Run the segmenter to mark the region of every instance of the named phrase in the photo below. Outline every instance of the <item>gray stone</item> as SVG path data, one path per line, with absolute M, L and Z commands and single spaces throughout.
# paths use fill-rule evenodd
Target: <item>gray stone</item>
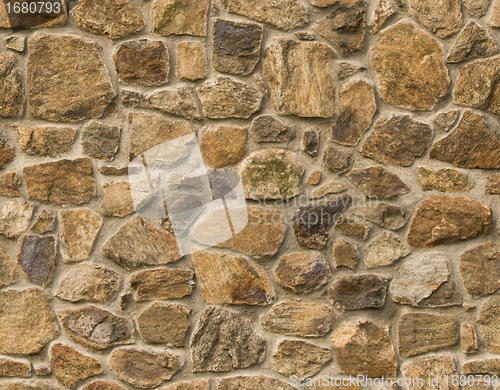
M 434 130 L 448 132 L 459 117 L 460 111 L 458 110 L 451 110 L 440 113 L 434 117 L 433 122 L 433 126 Z
M 21 150 L 25 153 L 33 155 L 55 157 L 69 153 L 77 131 L 70 127 L 57 127 L 53 126 L 47 127 L 33 127 L 29 128 L 19 125 L 11 125 L 18 131 L 18 140 Z
M 118 150 L 120 142 L 121 131 L 120 127 L 107 124 L 95 121 L 91 121 L 85 125 L 82 131 L 82 144 L 84 153 L 88 156 L 109 161 L 113 160 Z
M 350 212 L 378 225 L 384 228 L 396 231 L 402 228 L 407 223 L 406 212 L 403 208 L 388 203 L 376 201 L 378 202 L 370 202 L 365 206 L 354 207 L 350 208 Z
M 462 367 L 462 374 L 465 375 L 472 374 L 495 375 L 500 376 L 500 359 L 496 358 L 491 358 L 489 359 L 480 359 L 469 361 L 464 363 Z
M 2 234 L 8 238 L 13 238 L 19 236 L 29 228 L 31 218 L 33 214 L 34 206 L 23 199 L 14 199 L 0 203 L 0 234 Z
M 56 240 L 54 236 L 46 236 L 42 237 L 35 235 L 24 235 L 19 239 L 17 260 L 20 266 L 30 282 L 45 287 L 50 284 L 55 266 L 56 256 Z
M 323 164 L 330 170 L 338 174 L 341 174 L 349 170 L 352 164 L 352 151 L 345 149 L 332 145 L 327 145 L 324 150 L 323 159 Z
M 328 290 L 329 295 L 335 305 L 345 310 L 356 310 L 368 308 L 382 308 L 385 304 L 387 289 L 389 284 L 390 278 L 376 275 L 357 275 L 355 276 L 345 276 L 336 281 Z
M 390 265 L 399 259 L 406 256 L 411 252 L 407 249 L 396 234 L 388 232 L 384 232 L 380 237 L 370 243 L 364 263 L 367 268 L 373 268 Z
M 270 142 L 276 143 L 287 142 L 295 138 L 295 131 L 291 128 L 283 123 L 279 120 L 271 116 L 257 116 L 253 121 L 248 133 L 254 141 L 259 143 Z

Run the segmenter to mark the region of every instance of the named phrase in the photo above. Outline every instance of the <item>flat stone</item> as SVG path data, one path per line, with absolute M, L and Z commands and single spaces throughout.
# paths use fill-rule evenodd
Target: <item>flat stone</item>
M 338 238 L 334 243 L 332 247 L 332 259 L 334 268 L 341 267 L 346 267 L 352 270 L 356 267 L 358 260 L 358 255 L 356 247 L 352 244 L 348 242 L 341 238 Z
M 217 19 L 213 25 L 213 68 L 219 72 L 246 75 L 251 74 L 260 59 L 260 53 L 263 30 L 261 25 L 250 23 L 237 22 L 221 19 Z
M 63 210 L 59 211 L 60 236 L 61 242 L 61 256 L 64 263 L 69 263 L 84 260 L 89 257 L 94 243 L 103 223 L 102 217 L 90 209 L 77 209 L 73 210 Z
M 14 55 L 9 53 L 0 54 L 0 97 L 0 117 L 16 117 L 22 114 L 24 107 L 24 100 L 23 85 L 19 65 Z
M 397 11 L 392 5 L 390 1 L 386 0 L 379 0 L 376 5 L 371 16 L 370 20 L 368 24 L 369 30 L 372 35 L 377 33 L 382 27 L 389 17 L 396 13 Z
M 332 72 L 334 52 L 330 47 L 322 43 L 314 42 L 300 42 L 284 38 L 274 39 L 272 44 L 263 53 L 262 73 L 269 85 L 271 93 L 271 102 L 274 109 L 279 115 L 295 115 L 301 117 L 313 117 L 330 118 L 334 114 L 335 104 L 335 85 Z
M 378 202 L 368 202 L 368 205 L 349 208 L 350 212 L 366 219 L 366 220 L 384 228 L 396 231 L 402 228 L 407 223 L 406 212 L 403 208 L 388 203 L 376 201 Z
M 475 298 L 479 298 L 485 295 L 493 293 L 500 289 L 500 253 L 494 242 L 490 241 L 484 244 L 478 245 L 464 252 L 460 257 L 460 263 L 459 270 L 467 292 Z
M 328 361 L 332 360 L 332 354 L 329 348 L 321 347 L 311 343 L 299 340 L 284 340 L 278 344 L 277 351 L 273 354 L 272 361 L 272 366 L 274 370 L 288 377 L 295 375 L 301 378 L 311 377 L 318 372 Z
M 84 0 L 77 3 L 70 11 L 70 15 L 77 25 L 81 28 L 94 34 L 102 35 L 114 40 L 123 38 L 142 30 L 146 25 L 144 20 L 136 8 L 129 4 L 128 0 L 104 0 L 99 3 L 99 7 L 95 7 L 93 0 Z
M 356 146 L 364 133 L 370 127 L 377 108 L 372 84 L 362 80 L 346 83 L 340 92 L 339 99 L 339 105 L 335 121 L 332 127 L 332 141 L 347 146 Z
M 13 35 L 6 37 L 4 39 L 5 44 L 8 49 L 13 50 L 19 52 L 24 52 L 25 49 L 26 37 L 22 36 L 18 36 Z
M 315 130 L 307 130 L 302 133 L 300 148 L 307 154 L 312 157 L 316 156 L 318 152 L 320 144 L 320 137 L 319 133 Z
M 35 235 L 24 235 L 19 239 L 17 260 L 21 268 L 28 279 L 32 283 L 45 287 L 50 284 L 56 261 L 56 240 L 54 236 L 46 236 L 42 237 Z
M 0 203 L 0 234 L 2 234 L 8 238 L 14 238 L 19 236 L 29 228 L 31 218 L 33 214 L 34 206 L 23 199 L 14 199 Z
M 456 345 L 459 339 L 459 323 L 453 316 L 422 313 L 408 313 L 402 315 L 398 323 L 398 340 L 400 355 L 404 357 L 408 357 L 417 355 L 450 347 Z
M 332 308 L 328 305 L 317 301 L 313 302 L 302 302 L 291 300 L 275 304 L 271 309 L 260 317 L 260 325 L 266 331 L 281 335 L 303 337 L 311 338 L 322 337 L 329 333 L 336 316 Z
M 367 240 L 372 226 L 364 222 L 363 223 L 363 219 L 355 216 L 347 215 L 339 218 L 335 226 L 335 230 L 349 236 L 354 237 L 363 241 Z
M 209 385 L 208 381 L 201 379 L 200 379 L 190 382 L 179 382 L 162 387 L 160 390 L 209 390 Z
M 40 127 L 33 127 L 29 128 L 19 125 L 12 125 L 18 131 L 18 140 L 21 151 L 28 154 L 42 156 L 57 157 L 69 153 L 77 131 L 70 127 L 58 127 L 54 126 Z
M 206 36 L 207 28 L 207 19 L 209 4 L 209 0 L 182 0 L 178 1 L 168 0 L 155 0 L 151 7 L 151 21 L 153 28 L 153 32 L 163 36 L 174 35 Z
M 82 354 L 72 347 L 58 343 L 56 343 L 51 346 L 50 353 L 51 357 L 50 362 L 53 373 L 57 380 L 66 387 L 73 388 L 78 381 L 98 375 L 103 371 L 99 360 Z
M 397 235 L 393 233 L 384 231 L 380 237 L 370 243 L 364 263 L 367 268 L 373 268 L 391 265 L 392 264 L 399 259 L 406 256 L 411 252 L 407 249 L 403 244 Z
M 203 297 L 208 304 L 236 304 L 259 305 L 269 305 L 275 297 L 272 285 L 264 269 L 244 257 L 205 251 L 199 251 L 191 254 L 191 257 L 197 278 L 202 286 L 202 293 Z
M 146 270 L 131 274 L 130 283 L 131 287 L 135 292 L 135 299 L 137 302 L 148 301 L 159 299 L 179 299 L 191 294 L 195 284 L 193 280 L 194 273 L 190 270 L 162 268 Z
M 469 361 L 464 363 L 462 367 L 462 374 L 465 375 L 473 374 L 494 375 L 500 375 L 500 359 L 496 358 L 491 358 L 489 359 L 480 359 Z
M 492 226 L 491 217 L 491 210 L 487 205 L 472 199 L 464 197 L 455 197 L 432 195 L 419 204 L 411 223 L 407 239 L 408 245 L 424 248 L 429 248 L 440 244 L 457 242 L 474 238 L 489 231 Z
M 242 390 L 265 389 L 280 390 L 296 390 L 296 387 L 293 387 L 287 383 L 276 379 L 264 376 L 238 376 L 234 377 L 231 377 L 219 379 L 217 383 L 217 390 L 231 390 L 235 389 Z
M 202 107 L 204 114 L 207 118 L 216 119 L 234 118 L 247 119 L 255 113 L 260 110 L 263 97 L 262 92 L 251 85 L 225 76 L 218 76 L 215 80 L 206 81 L 196 88 Z
M 51 382 L 43 381 L 31 381 L 27 382 L 11 381 L 3 381 L 0 385 L 0 390 L 62 390 L 62 388 L 56 385 Z
M 310 199 L 315 199 L 323 197 L 331 194 L 335 194 L 343 192 L 347 190 L 347 186 L 343 183 L 332 179 L 320 186 L 316 188 L 312 189 L 312 190 L 309 196 Z
M 409 390 L 423 390 L 432 386 L 432 387 L 445 390 L 459 390 L 459 386 L 453 384 L 452 378 L 459 375 L 455 367 L 455 363 L 452 357 L 448 355 L 431 355 L 433 356 L 420 357 L 404 364 L 401 370 L 406 381 L 411 384 L 407 386 Z M 433 385 L 429 385 L 430 382 L 439 384 L 437 387 Z M 413 378 L 417 378 L 422 379 L 420 383 Z
M 0 274 L 0 287 L 8 286 L 16 282 L 19 278 L 19 274 L 17 270 L 17 266 L 16 264 L 5 251 L 1 246 L 0 248 L 0 269 L 3 271 Z
M 130 190 L 130 184 L 127 182 L 119 182 L 106 185 L 103 187 L 104 199 L 100 207 L 100 214 L 107 217 L 112 216 L 122 218 L 136 211 L 135 208 Z
M 364 40 L 365 34 L 365 16 L 367 4 L 364 0 L 356 2 L 340 0 L 337 4 L 334 5 L 330 14 L 319 22 L 314 31 L 336 46 L 344 56 L 351 54 L 359 50 Z
M 253 152 L 239 165 L 238 172 L 240 175 L 247 199 L 289 199 L 299 194 L 299 186 L 305 170 L 304 165 L 300 162 L 295 153 L 279 149 L 270 149 Z
M 368 197 L 376 197 L 380 199 L 388 199 L 408 193 L 410 189 L 399 177 L 380 166 L 374 166 L 362 169 L 353 169 L 346 175 L 356 186 L 356 187 Z
M 373 132 L 369 134 L 362 147 L 361 152 L 363 156 L 371 158 L 381 163 L 387 163 L 406 167 L 411 165 L 415 158 L 420 157 L 431 143 L 433 136 L 432 128 L 427 124 L 413 120 L 411 117 L 407 116 L 393 116 L 388 120 L 379 120 L 376 124 Z
M 255 332 L 250 321 L 237 313 L 226 309 L 215 307 L 207 307 L 202 313 L 193 333 L 190 344 L 193 367 L 193 372 L 226 372 L 238 369 L 247 368 L 262 362 L 264 358 L 266 344 L 264 338 Z
M 106 242 L 103 248 L 103 252 L 105 256 L 124 268 L 129 271 L 142 267 L 166 264 L 179 260 L 179 252 L 176 240 L 172 234 L 157 228 L 145 222 L 140 216 L 135 216 L 126 223 Z
M 369 308 L 382 308 L 385 304 L 387 289 L 389 285 L 390 278 L 376 275 L 367 275 L 345 276 L 336 281 L 328 290 L 329 297 L 331 298 L 333 303 L 343 310 L 355 310 Z
M 366 70 L 366 68 L 357 64 L 345 62 L 341 62 L 337 65 L 339 66 L 338 75 L 339 80 L 345 80 L 358 73 L 362 71 Z
M 24 362 L 13 360 L 6 358 L 0 358 L 0 377 L 31 377 L 31 365 Z
M 205 77 L 207 70 L 207 60 L 204 48 L 199 42 L 182 42 L 176 45 L 176 76 L 181 79 L 195 81 Z
M 151 344 L 164 344 L 167 346 L 182 347 L 189 327 L 189 315 L 191 310 L 187 306 L 155 302 L 146 308 L 136 319 L 138 331 L 145 342 Z
M 307 23 L 308 17 L 306 9 L 302 3 L 297 0 L 278 0 L 271 5 L 264 0 L 259 0 L 251 4 L 243 0 L 222 0 L 220 5 L 229 12 L 272 25 L 274 27 L 283 30 L 287 30 L 297 26 L 301 26 Z
M 471 15 L 479 18 L 485 15 L 489 6 L 490 2 L 490 0 L 463 0 L 463 3 L 469 14 Z
M 327 167 L 330 170 L 338 174 L 344 173 L 349 170 L 352 164 L 352 151 L 334 146 L 335 145 L 327 145 L 324 150 L 323 159 L 323 165 Z
M 487 30 L 481 27 L 473 21 L 470 21 L 462 31 L 456 40 L 447 58 L 447 62 L 451 63 L 455 63 L 470 59 L 482 57 L 489 57 L 499 53 L 498 49 L 494 40 Z
M 316 170 L 316 171 L 311 172 L 311 173 L 308 178 L 307 183 L 311 185 L 317 185 L 320 181 L 322 177 L 322 176 L 321 172 Z
M 500 351 L 500 333 L 498 327 L 498 322 L 500 318 L 500 297 L 497 295 L 492 296 L 494 297 L 489 298 L 481 308 L 477 322 L 479 326 L 480 333 L 485 350 L 493 354 L 498 354 Z
M 79 264 L 72 267 L 68 273 L 64 276 L 54 294 L 61 299 L 72 302 L 109 302 L 115 299 L 119 286 L 119 277 L 117 273 L 107 267 L 91 264 Z
M 495 133 L 489 129 L 479 115 L 466 110 L 456 128 L 445 137 L 434 144 L 430 152 L 430 158 L 437 160 L 447 162 L 454 166 L 461 168 L 467 168 L 496 169 L 500 168 L 500 141 Z
M 287 142 L 295 138 L 295 131 L 291 128 L 272 116 L 266 115 L 255 117 L 249 130 L 249 134 L 254 141 L 258 143 L 270 142 L 275 143 Z
M 111 176 L 124 176 L 128 174 L 128 167 L 123 167 L 119 168 L 111 166 L 102 166 L 100 167 L 99 168 L 99 172 L 104 175 Z
M 443 49 L 440 43 L 434 39 L 426 32 L 418 28 L 410 22 L 402 21 L 386 29 L 381 40 L 370 49 L 372 67 L 376 71 L 379 82 L 378 93 L 383 100 L 390 104 L 407 108 L 416 111 L 431 110 L 438 100 L 449 93 L 450 80 L 443 56 Z M 440 15 L 443 9 L 439 9 Z
M 72 204 L 79 205 L 88 202 L 95 194 L 95 183 L 92 174 L 92 167 L 89 159 L 84 158 L 73 160 L 61 160 L 25 167 L 23 171 L 27 189 L 29 196 L 36 200 L 52 202 L 58 205 L 67 204 Z
M 328 282 L 331 275 L 330 268 L 328 264 L 320 252 L 312 252 L 300 252 L 284 255 L 278 260 L 278 264 L 274 272 L 275 279 L 278 284 L 298 294 L 311 292 L 321 287 Z
M 107 124 L 95 121 L 90 121 L 83 127 L 82 134 L 82 144 L 84 153 L 88 156 L 109 161 L 113 160 L 118 150 L 120 142 L 121 131 L 120 127 Z
M 220 168 L 229 165 L 235 164 L 243 158 L 245 154 L 246 136 L 246 129 L 242 127 L 226 126 L 220 126 L 216 128 L 209 128 L 202 133 L 200 140 L 200 149 L 205 163 L 209 166 L 215 168 Z
M 469 324 L 463 323 L 461 331 L 461 346 L 462 352 L 467 354 L 474 353 L 478 350 L 478 341 L 477 334 L 475 328 L 473 324 Z
M 453 169 L 443 168 L 445 169 L 434 170 L 429 168 L 419 167 L 417 171 L 417 177 L 419 186 L 425 191 L 434 190 L 442 192 L 465 192 L 470 189 L 470 185 L 467 179 L 467 176 L 459 171 Z
M 462 19 L 461 4 L 460 0 L 452 0 L 444 4 L 438 0 L 410 0 L 410 4 L 413 16 L 417 21 L 434 33 L 440 38 L 448 37 L 458 31 L 462 25 Z
M 180 86 L 176 88 L 158 90 L 146 96 L 145 99 L 151 107 L 167 113 L 172 114 L 189 119 L 200 119 L 200 113 L 193 96 L 192 90 L 184 86 Z
M 487 194 L 500 194 L 500 175 L 496 174 L 498 175 L 493 175 L 489 177 L 486 185 L 485 192 Z
M 67 11 L 65 2 L 61 0 L 55 0 L 52 4 L 52 12 L 23 13 L 21 12 L 17 13 L 11 12 L 9 14 L 6 6 L 1 7 L 0 14 L 0 28 L 11 29 L 44 28 L 42 27 L 57 27 L 66 24 L 67 18 Z
M 81 390 L 126 390 L 125 388 L 113 382 L 103 381 L 98 380 L 90 383 Z
M 14 197 L 18 197 L 21 195 L 19 190 L 21 185 L 21 180 L 20 176 L 16 173 L 7 173 L 9 174 L 0 175 L 0 196 Z
M 396 365 L 394 348 L 389 335 L 388 329 L 383 329 L 379 327 L 371 321 L 364 320 L 355 322 L 344 322 L 340 326 L 331 336 L 331 340 L 335 350 L 335 355 L 342 373 L 352 375 L 364 375 L 371 378 L 375 378 L 383 376 L 393 378 L 396 376 Z
M 28 48 L 28 63 L 27 82 L 29 91 L 30 111 L 34 117 L 52 121 L 66 121 L 75 122 L 85 119 L 100 118 L 115 96 L 106 68 L 99 54 L 98 47 L 95 42 L 72 35 L 56 35 L 37 33 L 29 39 Z
M 0 169 L 2 169 L 9 163 L 10 163 L 14 156 L 14 148 L 11 147 L 5 140 L 3 134 L 0 133 Z
M 451 110 L 440 113 L 434 117 L 433 122 L 433 126 L 434 130 L 448 132 L 456 121 L 460 113 L 459 110 Z

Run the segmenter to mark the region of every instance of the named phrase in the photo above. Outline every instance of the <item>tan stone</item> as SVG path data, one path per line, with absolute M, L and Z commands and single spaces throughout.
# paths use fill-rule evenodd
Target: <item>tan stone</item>
M 25 13 L 21 12 L 15 13 L 13 8 L 13 4 L 11 4 L 11 13 L 4 3 L 0 8 L 0 28 L 15 29 L 54 27 L 65 25 L 67 21 L 67 12 L 66 3 L 61 0 L 56 0 L 52 2 L 52 12 Z
M 125 388 L 113 382 L 103 381 L 98 380 L 90 383 L 81 390 L 125 390 Z
M 103 190 L 104 194 L 104 199 L 100 207 L 100 214 L 104 216 L 113 216 L 122 218 L 136 211 L 135 208 L 130 190 L 130 184 L 127 182 L 119 182 L 110 184 L 104 186 Z
M 442 192 L 464 192 L 468 191 L 470 187 L 466 175 L 456 170 L 446 168 L 437 170 L 433 170 L 429 168 L 419 167 L 417 173 L 418 184 L 424 191 L 435 190 Z
M 445 3 L 439 0 L 410 0 L 410 4 L 413 16 L 417 21 L 436 34 L 440 38 L 444 38 L 458 31 L 462 24 L 462 19 L 461 4 L 459 0 L 452 0 Z
M 500 296 L 496 295 L 487 300 L 481 308 L 477 322 L 479 326 L 480 332 L 485 350 L 493 354 L 498 354 L 500 351 L 500 333 L 498 329 L 498 322 L 500 318 Z
M 496 174 L 498 175 L 493 175 L 489 177 L 486 185 L 485 192 L 487 194 L 500 194 L 500 175 Z
M 478 341 L 477 334 L 475 328 L 473 324 L 467 324 L 463 323 L 461 331 L 461 346 L 462 352 L 467 354 L 474 353 L 478 350 Z
M 272 361 L 273 369 L 282 374 L 288 377 L 295 375 L 301 378 L 311 377 L 318 372 L 326 363 L 332 359 L 332 354 L 330 349 L 322 347 L 300 340 L 284 340 L 278 344 L 277 351 L 273 354 Z
M 409 188 L 399 177 L 380 166 L 375 166 L 362 169 L 353 169 L 346 175 L 357 187 L 361 191 L 368 197 L 375 197 L 381 199 L 389 199 L 393 197 L 403 195 L 409 192 Z
M 73 388 L 78 381 L 94 376 L 99 375 L 102 371 L 100 362 L 96 359 L 82 354 L 72 347 L 58 343 L 51 345 L 50 353 L 51 357 L 50 362 L 54 375 L 58 381 L 66 387 Z
M 145 97 L 146 102 L 152 107 L 164 112 L 172 114 L 189 119 L 200 119 L 200 112 L 194 98 L 194 94 L 191 89 L 181 85 L 180 87 L 174 88 L 158 90 L 147 95 Z
M 153 28 L 153 32 L 163 36 L 173 35 L 171 34 L 180 35 L 205 36 L 207 29 L 207 20 L 209 0 L 182 0 L 178 1 L 170 0 L 155 0 L 151 7 L 151 21 Z
M 495 375 L 500 376 L 500 359 L 496 358 L 491 358 L 489 359 L 480 359 L 469 361 L 464 363 L 462 367 L 462 375 L 477 374 L 490 375 Z
M 29 228 L 31 217 L 32 217 L 34 208 L 33 204 L 27 202 L 23 199 L 14 199 L 0 203 L 0 234 L 2 234 L 8 238 L 14 238 L 19 236 Z
M 2 271 L 0 274 L 0 287 L 8 286 L 16 282 L 19 278 L 19 274 L 17 270 L 17 265 L 4 250 L 1 246 L 0 249 L 0 268 Z
M 469 14 L 478 18 L 484 16 L 486 13 L 490 3 L 490 0 L 463 0 L 463 3 Z
M 489 241 L 484 244 L 478 245 L 464 252 L 460 257 L 459 271 L 464 283 L 466 289 L 468 293 L 477 299 L 485 295 L 493 293 L 500 289 L 500 253 L 494 242 Z
M 6 358 L 0 358 L 0 377 L 31 377 L 31 365 L 27 363 Z
M 433 126 L 434 130 L 448 132 L 451 128 L 458 118 L 460 113 L 459 110 L 451 110 L 440 113 L 434 117 L 433 122 Z
M 5 44 L 7 48 L 18 52 L 24 52 L 25 49 L 26 39 L 24 36 L 20 36 L 12 35 L 11 36 L 5 37 L 4 40 Z
M 396 231 L 402 228 L 407 223 L 406 212 L 403 208 L 387 203 L 378 201 L 374 202 L 370 199 L 365 206 L 353 207 L 350 208 L 350 212 L 378 225 L 384 228 Z
M 397 12 L 392 5 L 390 1 L 386 0 L 379 0 L 376 5 L 375 9 L 373 11 L 372 15 L 368 24 L 370 33 L 372 34 L 376 34 L 384 24 L 387 20 L 390 17 Z
M 366 68 L 357 64 L 353 63 L 344 62 L 340 62 L 339 65 L 338 78 L 341 80 L 345 80 L 358 73 L 362 71 L 366 70 Z
M 490 14 L 487 20 L 488 25 L 492 27 L 496 27 L 496 28 L 500 27 L 500 2 L 497 0 L 493 0 L 491 9 Z M 486 5 L 486 9 L 488 8 Z
M 229 165 L 235 164 L 243 158 L 245 154 L 246 135 L 247 133 L 245 128 L 241 127 L 223 126 L 206 129 L 202 134 L 200 140 L 200 148 L 205 164 L 214 168 L 220 168 Z
M 396 234 L 384 231 L 380 237 L 370 243 L 364 262 L 367 268 L 373 268 L 391 265 L 392 264 L 399 259 L 406 256 L 411 252 L 407 249 Z
M 488 32 L 473 21 L 470 21 L 462 31 L 455 42 L 447 58 L 447 62 L 451 63 L 455 63 L 470 59 L 482 57 L 489 57 L 499 53 L 498 49 L 494 40 Z
M 136 292 L 135 299 L 137 302 L 159 299 L 178 299 L 191 294 L 195 284 L 193 280 L 194 273 L 189 270 L 178 269 L 158 268 L 159 269 L 146 270 L 131 274 L 130 283 L 132 289 Z
M 358 254 L 356 249 L 354 245 L 348 242 L 341 238 L 338 238 L 334 243 L 332 247 L 332 260 L 335 268 L 340 267 L 346 267 L 352 270 L 356 267 L 358 260 Z
M 55 213 L 47 209 L 43 209 L 31 227 L 32 231 L 38 234 L 43 234 L 49 232 L 54 231 L 56 226 L 56 218 Z
M 21 180 L 20 176 L 16 173 L 9 173 L 0 176 L 0 196 L 14 197 L 18 197 L 21 195 L 19 190 L 21 185 Z
M 17 61 L 13 54 L 8 53 L 0 54 L 0 80 L 1 84 L 0 91 L 0 117 L 16 117 L 22 114 L 24 107 L 24 101 L 23 86 L 20 69 Z M 0 9 L 0 25 L 2 24 L 1 7 Z
M 19 125 L 12 125 L 18 131 L 18 141 L 22 152 L 34 155 L 55 157 L 69 153 L 72 144 L 76 134 L 76 131 L 70 127 L 35 127 L 29 128 Z
M 95 121 L 90 121 L 83 127 L 82 134 L 82 140 L 83 152 L 87 155 L 99 159 L 103 159 L 108 161 L 112 161 L 119 148 L 121 133 L 121 129 L 119 126 L 115 126 Z
M 190 382 L 179 382 L 165 386 L 158 390 L 209 390 L 209 385 L 208 381 L 201 379 L 200 379 Z
M 36 380 L 32 381 L 26 381 L 21 382 L 17 381 L 5 381 L 0 383 L 0 390 L 62 390 L 62 387 L 58 386 L 51 382 L 45 381 Z
M 385 303 L 388 285 L 391 278 L 375 275 L 363 274 L 365 275 L 344 276 L 337 280 L 328 290 L 328 294 L 334 304 L 339 308 L 346 310 L 356 310 L 368 308 L 382 308 Z
M 317 171 L 313 171 L 309 176 L 307 182 L 308 184 L 313 185 L 317 185 L 320 181 L 322 177 L 321 172 Z M 331 181 L 330 183 L 332 183 Z
M 206 74 L 207 62 L 205 51 L 202 45 L 197 42 L 181 42 L 176 47 L 176 76 L 181 79 L 185 79 L 195 81 L 204 78 Z
M 321 198 L 328 195 L 335 194 L 343 192 L 347 190 L 347 186 L 343 183 L 332 179 L 326 182 L 320 186 L 316 188 L 312 189 L 312 190 L 309 196 L 310 199 L 314 199 Z
M 264 376 L 238 376 L 234 377 L 219 379 L 217 383 L 217 390 L 231 390 L 235 389 L 242 390 L 267 389 L 278 390 L 296 390 L 297 388 L 292 386 L 285 382 L 272 378 Z
M 429 382 L 436 383 L 440 384 L 436 387 L 443 390 L 459 390 L 459 386 L 452 380 L 453 377 L 458 376 L 458 373 L 454 361 L 450 355 L 433 355 L 415 359 L 403 365 L 402 370 L 405 379 L 411 385 L 407 385 L 409 390 L 423 390 L 432 387 L 437 388 L 433 385 L 429 386 Z

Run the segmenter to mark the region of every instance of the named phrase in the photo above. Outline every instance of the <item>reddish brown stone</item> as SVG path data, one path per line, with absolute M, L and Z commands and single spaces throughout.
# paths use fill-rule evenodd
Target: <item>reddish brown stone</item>
M 17 173 L 11 173 L 0 176 L 0 196 L 19 197 L 20 195 L 19 189 L 21 184 L 21 179 Z

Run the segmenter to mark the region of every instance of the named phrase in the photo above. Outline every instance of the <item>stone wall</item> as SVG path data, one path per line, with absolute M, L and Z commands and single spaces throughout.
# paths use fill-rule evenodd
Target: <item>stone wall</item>
M 14 3 L 0 3 L 0 389 L 17 390 L 74 388 L 90 390 L 148 388 L 168 390 L 223 390 L 358 389 L 354 386 L 294 385 L 293 378 L 362 375 L 373 378 L 440 378 L 440 389 L 458 389 L 452 375 L 500 374 L 500 258 L 497 219 L 500 189 L 500 58 L 499 53 L 500 1 L 494 0 L 321 0 L 79 0 L 66 4 L 52 0 L 50 13 L 15 13 Z M 171 218 L 147 218 L 135 207 L 149 197 L 129 185 L 128 163 L 158 145 L 195 133 L 205 164 L 213 170 L 238 172 L 245 192 L 248 224 L 236 237 L 187 255 L 180 253 Z M 213 238 L 217 218 L 210 214 L 190 225 L 196 237 Z M 179 197 L 170 210 L 196 205 L 197 198 Z M 415 382 L 403 387 L 411 390 L 436 388 Z M 494 389 L 497 385 L 485 383 L 465 389 Z M 181 146 L 171 159 L 183 159 Z M 399 388 L 361 384 L 362 388 Z M 184 178 L 176 185 L 195 186 Z

